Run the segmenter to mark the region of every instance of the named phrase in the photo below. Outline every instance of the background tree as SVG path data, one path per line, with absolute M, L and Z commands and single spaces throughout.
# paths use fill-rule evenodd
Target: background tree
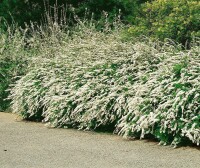
M 134 36 L 138 36 L 143 35 L 161 40 L 165 40 L 167 38 L 172 39 L 184 45 L 190 43 L 193 37 L 200 37 L 200 31 L 199 27 L 200 23 L 200 1 L 196 0 L 153 0 L 155 1 L 144 3 L 142 6 L 141 10 L 136 18 L 133 26 L 128 31 Z
M 140 4 L 144 3 L 147 0 L 43 0 L 45 1 L 39 0 L 33 0 L 29 1 L 25 0 L 2 0 L 0 3 L 0 17 L 3 18 L 10 24 L 14 21 L 14 22 L 23 27 L 25 22 L 28 23 L 31 21 L 35 22 L 39 22 L 40 21 L 42 16 L 44 16 L 45 10 L 45 8 L 49 6 L 52 7 L 56 4 L 57 7 L 66 6 L 66 10 L 71 4 L 75 9 L 76 14 L 80 17 L 84 15 L 86 8 L 90 13 L 94 13 L 94 18 L 98 20 L 99 19 L 101 18 L 103 10 L 109 14 L 110 18 L 114 17 L 119 11 L 119 9 L 121 9 L 122 19 L 125 21 L 129 21 L 133 20 L 132 18 L 137 14 Z M 70 15 L 70 11 L 67 11 L 66 14 Z M 53 8 L 50 9 L 53 10 Z

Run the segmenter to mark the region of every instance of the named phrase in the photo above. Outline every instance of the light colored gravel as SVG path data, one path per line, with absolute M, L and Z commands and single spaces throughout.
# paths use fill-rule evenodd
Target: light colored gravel
M 135 141 L 125 140 L 121 137 L 115 135 L 103 134 L 66 129 L 52 129 L 46 128 L 42 123 L 25 122 L 20 120 L 16 115 L 5 113 L 0 113 L 0 168 L 166 168 L 200 168 L 200 147 L 183 147 L 175 149 L 168 146 L 158 146 L 156 142 L 151 142 L 144 140 L 141 141 L 137 140 Z

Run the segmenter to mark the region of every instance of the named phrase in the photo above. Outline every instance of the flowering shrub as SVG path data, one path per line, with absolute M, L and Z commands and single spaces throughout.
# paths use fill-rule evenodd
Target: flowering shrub
M 29 71 L 17 81 L 11 90 L 12 107 L 13 112 L 21 114 L 23 118 L 37 120 L 46 122 L 48 126 L 57 127 L 70 127 L 88 130 L 95 130 L 101 128 L 110 129 L 121 135 L 138 137 L 142 138 L 150 134 L 156 137 L 162 143 L 176 145 L 187 139 L 196 144 L 200 143 L 200 105 L 199 71 L 199 44 L 197 43 L 188 51 L 181 51 L 178 46 L 172 46 L 168 44 L 161 44 L 149 41 L 143 42 L 122 41 L 120 34 L 120 30 L 116 29 L 111 32 L 107 31 L 97 32 L 93 26 L 89 27 L 80 26 L 72 32 L 65 33 L 59 29 L 54 24 L 54 30 L 46 35 L 44 30 L 42 40 L 37 33 L 29 43 L 33 48 L 37 48 L 39 54 L 29 61 Z

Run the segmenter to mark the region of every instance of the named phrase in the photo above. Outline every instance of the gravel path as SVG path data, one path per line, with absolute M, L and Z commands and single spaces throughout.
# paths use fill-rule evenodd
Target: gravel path
M 166 168 L 200 168 L 200 147 L 183 147 L 175 149 L 168 146 L 158 146 L 156 142 L 151 142 L 144 140 L 141 141 L 137 140 L 136 141 L 124 140 L 122 137 L 113 135 L 79 131 L 75 130 L 59 129 L 52 129 L 46 128 L 42 123 L 25 122 L 21 121 L 16 115 L 5 113 L 0 113 L 0 168 Z

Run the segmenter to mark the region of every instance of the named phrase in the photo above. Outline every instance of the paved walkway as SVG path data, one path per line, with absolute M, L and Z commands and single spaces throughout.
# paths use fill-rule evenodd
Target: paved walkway
M 95 133 L 63 129 L 51 129 L 47 128 L 41 123 L 25 122 L 18 120 L 14 114 L 0 113 L 0 168 L 200 168 L 200 148 L 189 147 L 185 147 L 174 149 L 168 146 L 158 146 L 156 142 L 149 142 L 145 140 L 139 141 L 131 141 L 125 140 L 121 137 L 113 135 Z

